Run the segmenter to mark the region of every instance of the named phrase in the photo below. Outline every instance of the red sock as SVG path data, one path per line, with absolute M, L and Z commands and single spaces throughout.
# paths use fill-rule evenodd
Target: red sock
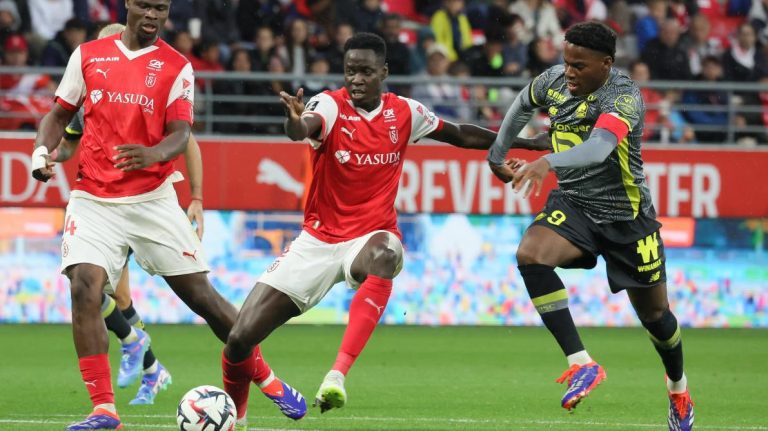
M 230 395 L 235 405 L 238 419 L 244 417 L 246 413 L 250 386 L 256 365 L 254 360 L 254 356 L 250 356 L 240 363 L 231 363 L 222 352 L 223 383 L 225 391 Z
M 254 383 L 259 384 L 265 381 L 269 377 L 272 372 L 272 369 L 262 356 L 259 345 L 257 345 L 253 351 L 253 355 L 255 362 L 255 371 L 252 379 Z
M 111 375 L 108 355 L 105 353 L 79 358 L 79 365 L 82 377 L 91 399 L 94 406 L 101 404 L 114 404 L 114 394 L 111 383 Z
M 384 311 L 392 290 L 392 280 L 369 275 L 355 294 L 351 302 L 349 314 L 349 321 L 335 362 L 332 369 L 337 370 L 346 375 L 371 336 L 380 318 Z

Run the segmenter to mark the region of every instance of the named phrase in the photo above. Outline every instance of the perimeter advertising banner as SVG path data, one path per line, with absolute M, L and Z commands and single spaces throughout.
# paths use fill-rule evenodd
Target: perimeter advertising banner
M 648 148 L 644 150 L 645 170 L 657 210 L 661 216 L 706 218 L 727 217 L 768 217 L 768 151 L 688 147 L 677 149 Z M 464 150 L 441 144 L 419 143 L 411 146 L 404 158 L 400 190 L 396 205 L 404 213 L 534 214 L 543 206 L 548 190 L 555 186 L 555 177 L 550 175 L 540 196 L 524 199 L 493 177 L 485 161 L 485 151 Z M 308 173 L 310 148 L 306 144 L 264 140 L 247 142 L 226 142 L 205 140 L 200 143 L 205 163 L 204 189 L 206 209 L 271 210 L 299 210 Z M 58 177 L 44 184 L 33 180 L 30 173 L 32 139 L 0 139 L 0 206 L 29 207 L 64 207 L 74 183 L 77 165 L 75 161 L 57 166 Z M 182 183 L 178 187 L 181 203 L 185 205 L 188 198 L 188 187 Z M 510 155 L 531 160 L 538 154 L 524 151 L 515 151 Z M 177 162 L 180 170 L 185 171 L 182 158 Z

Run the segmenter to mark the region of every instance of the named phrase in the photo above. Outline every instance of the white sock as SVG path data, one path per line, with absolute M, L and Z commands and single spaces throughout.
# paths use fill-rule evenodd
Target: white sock
M 117 415 L 115 404 L 111 403 L 105 403 L 103 404 L 95 405 L 93 410 L 96 411 L 97 409 L 101 409 L 106 410 L 115 415 Z
M 134 342 L 138 340 L 138 335 L 135 329 L 136 328 L 131 327 L 131 331 L 129 335 L 122 339 L 121 340 L 122 344 L 128 344 Z
M 144 373 L 147 374 L 153 374 L 157 372 L 159 363 L 156 358 L 155 360 L 151 366 L 147 368 L 144 369 Z
M 682 377 L 679 381 L 675 382 L 668 378 L 666 380 L 668 390 L 672 393 L 684 393 L 687 389 L 687 376 L 683 373 Z
M 592 359 L 585 349 L 581 351 L 577 352 L 567 356 L 567 359 L 569 366 L 575 365 L 585 365 L 594 361 Z
M 266 387 L 276 379 L 276 377 L 273 370 L 272 372 L 271 370 L 270 374 L 265 380 L 258 384 L 259 388 L 262 389 Z
M 339 380 L 343 383 L 345 379 L 345 375 L 340 371 L 333 369 L 327 373 L 325 378 L 326 380 L 330 378 L 333 379 Z

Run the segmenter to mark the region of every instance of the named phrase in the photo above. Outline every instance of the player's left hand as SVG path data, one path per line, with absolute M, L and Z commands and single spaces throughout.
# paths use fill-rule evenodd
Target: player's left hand
M 113 166 L 124 171 L 131 171 L 144 168 L 153 164 L 160 162 L 162 159 L 161 155 L 155 148 L 137 144 L 123 144 L 115 147 L 118 153 L 113 158 L 117 163 Z
M 37 169 L 33 170 L 32 175 L 35 179 L 42 182 L 46 182 L 51 178 L 55 177 L 55 173 L 54 169 L 55 163 L 50 155 L 45 154 L 38 156 L 44 158 L 44 166 Z
M 505 183 L 508 183 L 513 180 L 515 172 L 523 165 L 526 164 L 524 160 L 516 158 L 510 158 L 501 165 L 495 165 L 489 162 L 489 166 L 496 177 Z
M 550 165 L 548 161 L 542 157 L 519 168 L 515 173 L 512 182 L 513 188 L 515 192 L 522 192 L 525 199 L 534 191 L 535 196 L 539 196 L 544 178 L 546 177 L 550 169 Z
M 202 240 L 204 232 L 204 217 L 202 201 L 196 199 L 191 201 L 187 210 L 187 215 L 191 223 L 196 223 L 196 233 L 199 239 Z

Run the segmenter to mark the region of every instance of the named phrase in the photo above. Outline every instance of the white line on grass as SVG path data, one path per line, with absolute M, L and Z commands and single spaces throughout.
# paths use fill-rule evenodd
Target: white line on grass
M 450 423 L 473 424 L 534 425 L 543 425 L 552 426 L 567 425 L 573 427 L 602 427 L 658 428 L 666 423 L 635 423 L 588 421 L 544 420 L 487 419 L 465 418 L 433 417 L 378 417 L 356 416 L 322 418 L 318 417 L 306 417 L 301 421 L 349 421 L 404 422 L 428 422 L 432 423 L 439 422 Z M 725 426 L 719 425 L 703 425 L 697 422 L 696 429 L 754 431 L 768 431 L 768 426 L 758 425 L 746 425 L 742 426 L 732 425 Z M 45 420 L 26 420 L 4 419 L 0 418 L 0 423 L 15 423 L 56 424 L 65 422 Z M 164 418 L 172 421 L 175 417 L 168 415 L 121 415 L 121 418 L 147 419 L 154 418 Z M 141 426 L 147 428 L 176 428 L 176 425 L 150 424 L 129 424 L 133 426 Z M 81 415 L 57 414 L 48 414 L 44 417 L 80 418 Z M 290 431 L 286 429 L 262 428 L 254 428 L 248 427 L 249 431 Z M 276 416 L 249 416 L 249 420 L 274 420 Z M 16 414 L 10 416 L 18 416 L 33 417 L 44 415 Z

